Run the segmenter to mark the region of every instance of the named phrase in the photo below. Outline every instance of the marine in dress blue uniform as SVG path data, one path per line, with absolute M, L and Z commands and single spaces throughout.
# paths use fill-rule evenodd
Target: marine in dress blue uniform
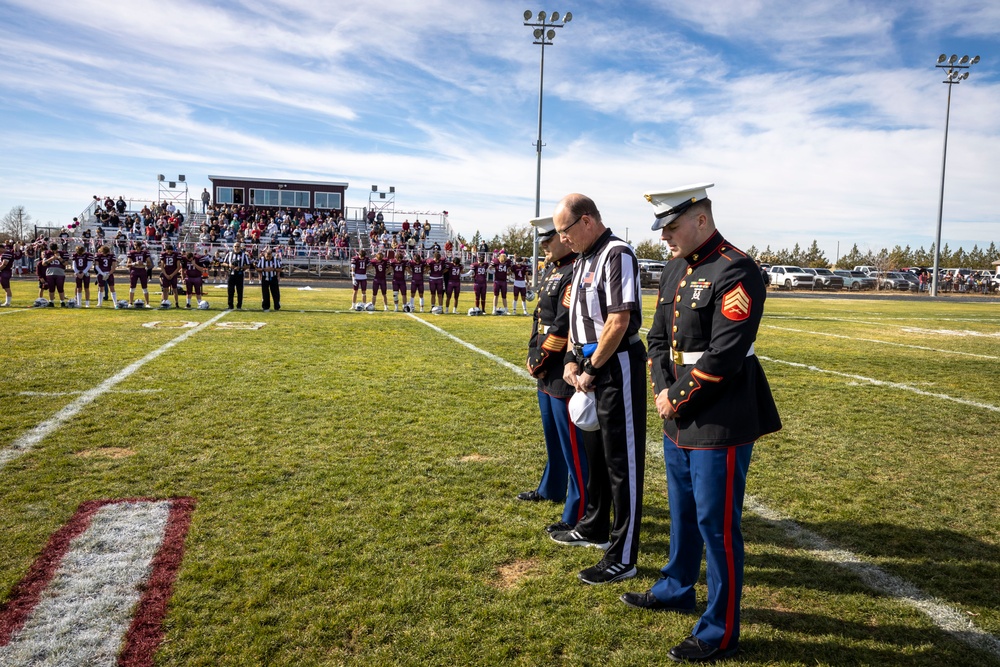
M 539 239 L 546 256 L 547 264 L 539 285 L 527 360 L 528 371 L 537 379 L 537 394 L 547 454 L 547 461 L 538 489 L 517 495 L 522 500 L 550 500 L 565 503 L 561 520 L 547 527 L 548 532 L 571 529 L 583 518 L 586 507 L 587 460 L 582 431 L 570 419 L 567 403 L 576 390 L 563 380 L 564 360 L 569 334 L 569 298 L 576 255 L 556 236 L 552 218 L 535 218 L 531 222 L 538 230 Z
M 673 255 L 662 273 L 653 324 L 648 335 L 650 371 L 657 411 L 664 420 L 664 451 L 671 521 L 669 563 L 661 569 L 662 577 L 645 593 L 626 593 L 621 599 L 630 606 L 655 610 L 694 611 L 703 547 L 706 555 L 708 596 L 707 607 L 688 638 L 670 650 L 668 657 L 680 661 L 712 661 L 736 652 L 740 633 L 740 603 L 745 563 L 741 519 L 746 479 L 754 442 L 762 435 L 779 430 L 782 425 L 765 375 L 753 347 L 767 291 L 755 262 L 730 244 L 716 230 L 706 189 L 713 184 L 700 184 L 645 196 L 657 210 L 653 230 L 660 230 Z

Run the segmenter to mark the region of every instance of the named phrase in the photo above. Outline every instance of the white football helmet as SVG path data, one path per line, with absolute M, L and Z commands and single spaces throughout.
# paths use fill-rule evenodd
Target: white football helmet
M 495 312 L 496 315 L 506 315 L 508 311 L 507 310 L 506 308 L 498 308 Z
M 206 310 L 210 308 L 210 304 L 206 300 L 202 300 L 198 302 L 198 309 Z
M 126 309 L 130 308 L 130 307 L 129 303 L 125 300 L 123 299 L 116 302 L 115 307 L 117 309 Z
M 71 299 L 70 299 L 65 304 L 67 308 L 76 308 L 77 304 L 75 300 Z
M 474 316 L 478 315 L 478 308 L 473 307 L 468 310 L 467 313 L 468 316 Z
M 44 298 L 38 298 L 33 302 L 33 307 L 46 307 L 49 305 L 49 301 Z
M 536 295 L 534 291 L 530 289 L 529 288 L 526 292 L 525 299 L 530 302 L 535 300 Z
M 408 313 L 412 312 L 412 307 L 408 304 L 404 304 L 403 309 L 402 307 L 403 312 Z
M 431 308 L 431 313 L 436 315 L 443 314 L 443 308 L 440 306 L 435 306 Z
M 145 304 L 144 300 L 140 299 L 135 299 L 133 303 L 133 307 L 138 308 L 145 308 Z
M 369 312 L 374 312 L 375 310 L 375 306 L 373 302 L 368 302 L 370 303 L 365 304 L 365 310 Z
M 164 309 L 168 309 L 172 306 L 169 300 L 162 300 L 160 304 L 160 308 Z

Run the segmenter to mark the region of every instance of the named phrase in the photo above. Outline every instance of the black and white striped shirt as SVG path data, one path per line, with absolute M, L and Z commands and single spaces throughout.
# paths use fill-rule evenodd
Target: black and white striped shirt
M 272 280 L 276 278 L 280 272 L 282 265 L 281 260 L 276 257 L 272 257 L 272 259 L 268 259 L 261 257 L 257 262 L 257 267 L 261 274 L 262 280 Z
M 574 264 L 574 276 L 570 297 L 570 341 L 573 346 L 599 342 L 608 313 L 631 310 L 629 325 L 625 334 L 626 338 L 638 333 L 642 323 L 641 297 L 638 262 L 630 245 L 612 235 L 609 228 L 595 242 Z
M 233 273 L 241 273 L 245 267 L 253 265 L 248 254 L 244 251 L 239 252 L 229 251 L 224 257 L 222 263 L 230 266 Z

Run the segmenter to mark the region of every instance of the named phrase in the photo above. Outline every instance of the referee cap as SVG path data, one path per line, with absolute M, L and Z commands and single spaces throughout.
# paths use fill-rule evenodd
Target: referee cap
M 655 231 L 663 228 L 675 219 L 692 205 L 697 202 L 708 198 L 707 188 L 713 187 L 715 183 L 699 183 L 680 187 L 667 191 L 651 193 L 644 193 L 644 198 L 654 206 L 656 220 L 654 222 L 651 229 Z
M 594 392 L 576 392 L 570 400 L 568 406 L 568 410 L 571 421 L 582 430 L 590 432 L 600 429 L 596 407 L 596 400 Z
M 533 218 L 530 222 L 537 230 L 539 239 L 547 239 L 555 234 L 555 230 L 553 217 Z

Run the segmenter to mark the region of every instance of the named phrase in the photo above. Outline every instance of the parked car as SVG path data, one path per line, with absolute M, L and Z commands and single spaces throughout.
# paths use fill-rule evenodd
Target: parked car
M 859 271 L 849 271 L 845 269 L 839 269 L 832 271 L 837 275 L 843 278 L 845 288 L 853 291 L 864 290 L 874 290 L 877 284 L 877 280 Z
M 879 285 L 880 289 L 903 291 L 911 291 L 911 285 L 918 284 L 915 278 L 910 274 L 906 274 L 899 272 L 887 272 L 879 275 Z M 914 280 L 912 283 L 907 279 L 906 275 L 910 275 Z M 912 290 L 916 291 L 917 287 Z
M 853 267 L 852 271 L 857 271 L 862 273 L 866 275 L 871 275 L 874 273 L 878 273 L 877 267 L 869 265 L 859 265 L 854 267 Z
M 641 287 L 658 287 L 663 269 L 665 265 L 660 262 L 645 260 L 639 260 L 640 278 L 640 283 Z
M 837 275 L 829 269 L 821 268 L 804 268 L 803 271 L 812 275 L 815 277 L 814 284 L 814 289 L 824 289 L 839 290 L 844 288 L 845 281 L 842 276 Z
M 798 266 L 784 265 L 775 265 L 769 270 L 770 284 L 779 288 L 784 288 L 790 290 L 797 288 L 813 288 L 815 280 L 815 276 L 811 275 Z

